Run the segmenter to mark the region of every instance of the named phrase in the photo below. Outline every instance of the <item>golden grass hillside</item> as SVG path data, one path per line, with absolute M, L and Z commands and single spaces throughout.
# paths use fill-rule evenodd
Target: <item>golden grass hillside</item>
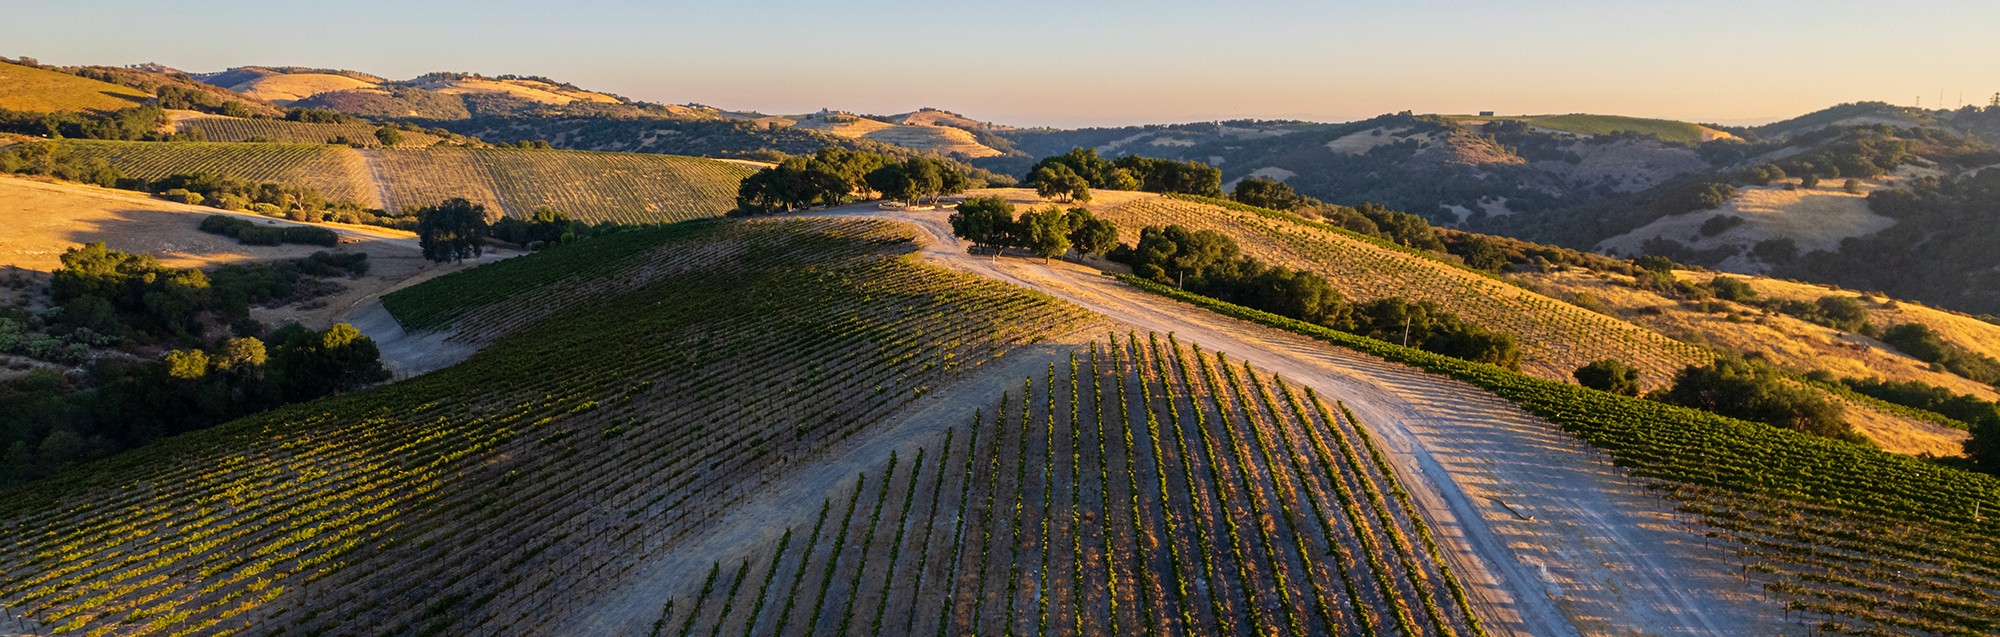
M 91 111 L 107 111 L 138 106 L 151 97 L 141 90 L 54 71 L 0 62 L 0 109 L 45 113 Z
M 452 79 L 440 79 L 417 83 L 417 87 L 448 95 L 485 94 L 500 94 L 515 98 L 542 104 L 561 105 L 577 102 L 620 103 L 618 98 L 607 94 L 564 87 L 540 81 L 519 79 L 513 80 L 503 80 L 473 77 Z
M 974 158 L 998 156 L 1004 153 L 979 143 L 973 134 L 964 130 L 947 126 L 920 124 L 896 124 L 840 113 L 797 118 L 792 126 L 803 129 L 819 131 L 846 138 L 863 139 L 924 151 Z
M 199 268 L 249 260 L 303 257 L 326 248 L 305 245 L 247 246 L 229 237 L 201 232 L 196 226 L 212 209 L 172 203 L 133 193 L 78 185 L 47 183 L 9 176 L 0 178 L 0 213 L 7 221 L 0 225 L 0 267 L 49 272 L 61 267 L 60 257 L 65 250 L 92 242 L 102 242 L 112 249 L 155 255 L 168 267 Z
M 320 73 L 272 73 L 226 87 L 234 91 L 259 99 L 282 104 L 300 100 L 317 94 L 345 90 L 376 87 L 376 83 L 344 75 Z
M 1861 297 L 1869 312 L 1869 322 L 1878 327 L 1907 323 L 1923 324 L 1938 332 L 1943 339 L 1962 348 L 1989 357 L 2000 358 L 2000 325 L 1963 313 L 1935 308 L 1918 303 L 1892 299 L 1878 293 L 1858 292 L 1831 286 L 1762 277 L 1743 277 L 1761 297 L 1811 302 L 1828 295 Z M 1704 282 L 1716 276 L 1739 276 L 1730 274 L 1678 272 L 1682 278 Z
M 1551 296 L 1562 298 L 1588 297 L 1590 302 L 1621 318 L 1682 341 L 1698 343 L 1741 356 L 1761 358 L 1783 368 L 1802 372 L 1822 369 L 1837 376 L 1922 382 L 1988 400 L 2000 400 L 1993 387 L 1936 370 L 1871 338 L 1738 303 L 1716 301 L 1719 311 L 1705 311 L 1697 306 L 1631 286 L 1631 276 L 1573 270 L 1512 275 Z M 1888 412 L 1844 399 L 1850 422 L 1863 434 L 1888 451 L 1910 455 L 1959 456 L 1968 433 Z M 1783 282 L 1757 277 L 1740 277 L 1761 290 Z M 1683 272 L 1684 279 L 1706 281 L 1714 275 Z M 1819 297 L 1801 294 L 1794 298 L 1810 301 Z

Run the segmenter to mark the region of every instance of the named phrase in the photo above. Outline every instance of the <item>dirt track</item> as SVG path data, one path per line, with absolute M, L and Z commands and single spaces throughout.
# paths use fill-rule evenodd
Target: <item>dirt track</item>
M 920 226 L 932 237 L 922 254 L 934 262 L 1049 293 L 1141 330 L 1170 332 L 1346 402 L 1388 444 L 1400 475 L 1411 485 L 1497 634 L 1651 634 L 1668 635 L 1767 634 L 1780 625 L 1781 608 L 1759 602 L 1731 575 L 1724 556 L 1667 514 L 1671 507 L 1613 467 L 1606 455 L 1502 399 L 1465 384 L 1291 334 L 1204 312 L 1129 288 L 1095 270 L 1069 263 L 969 255 L 949 231 L 946 211 L 886 212 L 869 207 L 852 207 L 819 214 L 899 219 Z
M 1014 386 L 1104 332 L 1104 324 L 1095 322 L 1049 341 L 1019 349 L 979 366 L 943 390 L 933 393 L 821 455 L 816 462 L 759 487 L 753 497 L 730 506 L 726 512 L 665 552 L 650 557 L 614 592 L 589 601 L 587 606 L 556 626 L 555 635 L 642 635 L 659 614 L 663 601 L 699 585 L 704 565 L 741 560 L 777 541 L 784 528 L 809 521 L 817 505 L 832 494 L 851 487 L 858 473 L 878 470 L 894 451 L 907 459 L 921 446 L 937 444 L 946 428 L 967 426 L 976 410 L 991 407 L 997 395 L 983 388 Z

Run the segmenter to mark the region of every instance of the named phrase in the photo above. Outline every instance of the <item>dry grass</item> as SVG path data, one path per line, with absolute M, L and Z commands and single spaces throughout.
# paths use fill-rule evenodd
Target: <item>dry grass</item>
M 799 118 L 794 125 L 799 128 L 823 132 L 841 137 L 863 139 L 915 149 L 957 155 L 970 158 L 998 156 L 1001 152 L 979 143 L 974 135 L 964 130 L 943 126 L 921 125 L 901 125 L 848 115 Z
M 228 87 L 232 90 L 255 98 L 282 104 L 303 99 L 318 94 L 344 90 L 370 88 L 378 86 L 374 83 L 342 75 L 307 73 L 290 74 L 274 73 Z
M 1674 338 L 1708 344 L 1720 350 L 1765 359 L 1781 367 L 1799 371 L 1823 370 L 1842 377 L 1881 378 L 1899 381 L 1917 381 L 1990 400 L 2000 399 L 1994 388 L 1954 375 L 1930 370 L 1927 364 L 1902 354 L 1871 338 L 1732 303 L 1728 312 L 1706 313 L 1651 292 L 1628 287 L 1630 276 L 1571 271 L 1516 276 L 1557 295 L 1589 294 L 1622 318 Z M 1859 431 L 1891 452 L 1911 454 L 1959 455 L 1966 433 L 1920 421 L 1882 413 L 1859 405 L 1848 405 L 1849 419 Z M 1741 276 L 1766 297 L 1765 289 L 1784 282 Z M 1706 281 L 1711 274 L 1681 273 L 1684 278 Z M 1788 298 L 1817 299 L 1820 295 L 1800 295 Z
M 2000 326 L 1965 314 L 1931 307 L 1912 302 L 1892 300 L 1878 294 L 1865 294 L 1824 285 L 1751 276 L 1747 280 L 1761 297 L 1812 301 L 1831 295 L 1864 297 L 1864 304 L 1869 310 L 1869 322 L 1879 327 L 1908 323 L 1919 323 L 1935 329 L 1945 340 L 1965 349 L 1990 357 L 2000 358 Z M 1681 273 L 1684 278 L 1704 281 L 1717 275 L 1710 273 Z
M 1338 154 L 1357 155 L 1364 154 L 1377 147 L 1402 140 L 1400 135 L 1408 131 L 1410 127 L 1400 127 L 1392 128 L 1377 127 L 1352 133 L 1328 142 L 1325 146 L 1331 151 Z
M 151 96 L 140 90 L 58 72 L 0 62 L 0 108 L 32 112 L 108 111 L 137 106 Z
M 201 232 L 197 227 L 204 217 L 223 212 L 212 208 L 172 203 L 124 191 L 0 176 L 0 217 L 9 221 L 0 227 L 0 270 L 16 268 L 45 273 L 59 268 L 62 251 L 91 242 L 102 242 L 114 250 L 155 255 L 166 267 L 206 269 L 233 263 L 300 258 L 327 250 L 368 253 L 370 270 L 368 276 L 337 280 L 342 290 L 307 304 L 252 308 L 252 317 L 271 326 L 295 321 L 318 330 L 347 319 L 347 311 L 397 286 L 467 266 L 430 263 L 422 258 L 412 233 L 373 227 L 320 223 L 342 234 L 342 244 L 335 248 L 302 245 L 246 246 L 228 237 Z M 285 224 L 290 222 L 260 219 L 259 223 Z
M 154 254 L 170 267 L 206 267 L 247 260 L 303 257 L 323 248 L 302 245 L 246 246 L 228 237 L 201 232 L 196 228 L 205 214 L 216 210 L 166 202 L 120 191 L 31 181 L 23 178 L 0 177 L 0 213 L 8 222 L 0 225 L 0 267 L 16 267 L 45 273 L 59 268 L 63 251 L 91 242 L 104 242 L 111 248 L 129 252 Z
M 1895 224 L 1894 220 L 1874 213 L 1868 209 L 1865 194 L 1848 193 L 1836 188 L 1786 190 L 1780 187 L 1745 188 L 1720 208 L 1665 217 L 1625 234 L 1599 242 L 1598 249 L 1615 249 L 1621 254 L 1637 254 L 1645 241 L 1657 237 L 1675 240 L 1699 250 L 1727 245 L 1748 246 L 1767 239 L 1788 237 L 1796 241 L 1800 252 L 1837 249 L 1844 238 L 1872 235 Z M 1705 221 L 1718 214 L 1742 217 L 1746 222 L 1713 236 L 1701 237 L 1698 230 Z M 1752 262 L 1739 263 L 1724 262 L 1723 267 L 1730 270 L 1759 271 Z M 1737 256 L 1730 261 L 1744 260 Z
M 453 95 L 496 93 L 541 104 L 562 105 L 578 102 L 619 103 L 616 98 L 606 94 L 570 89 L 542 82 L 527 80 L 498 80 L 479 78 L 463 78 L 454 80 L 427 82 L 417 86 L 442 94 Z

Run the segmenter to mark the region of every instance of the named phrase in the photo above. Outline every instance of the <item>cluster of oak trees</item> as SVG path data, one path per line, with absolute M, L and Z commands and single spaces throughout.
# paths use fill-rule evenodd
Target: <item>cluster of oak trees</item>
M 977 249 L 989 250 L 996 255 L 1008 247 L 1022 248 L 1046 260 L 1067 254 L 1072 248 L 1080 256 L 1102 254 L 1114 247 L 1118 236 L 1117 226 L 1111 221 L 1095 217 L 1086 209 L 1080 207 L 1063 210 L 1054 206 L 1045 206 L 1016 216 L 1016 207 L 1001 197 L 974 197 L 960 204 L 950 220 L 955 235 L 971 241 Z
M 787 158 L 774 167 L 762 170 L 747 177 L 740 184 L 737 199 L 737 210 L 744 213 L 784 212 L 816 206 L 830 206 L 877 197 L 914 203 L 934 203 L 941 197 L 960 193 L 975 186 L 974 180 L 957 163 L 937 157 L 917 156 L 899 160 L 876 153 L 827 146 L 814 155 Z
M 1222 196 L 1220 169 L 1199 162 L 1128 156 L 1111 160 L 1100 157 L 1094 149 L 1077 148 L 1063 154 L 1043 158 L 1030 169 L 1024 184 L 1034 188 L 1041 197 L 1067 202 L 1088 202 L 1091 188 L 1109 190 L 1132 190 L 1216 197 Z

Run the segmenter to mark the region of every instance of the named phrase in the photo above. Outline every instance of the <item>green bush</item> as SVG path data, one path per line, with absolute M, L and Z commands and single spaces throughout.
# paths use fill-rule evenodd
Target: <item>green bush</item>
M 1611 359 L 1603 359 L 1588 364 L 1576 370 L 1572 375 L 1582 386 L 1625 396 L 1637 396 L 1641 393 L 1640 371 L 1619 361 Z

